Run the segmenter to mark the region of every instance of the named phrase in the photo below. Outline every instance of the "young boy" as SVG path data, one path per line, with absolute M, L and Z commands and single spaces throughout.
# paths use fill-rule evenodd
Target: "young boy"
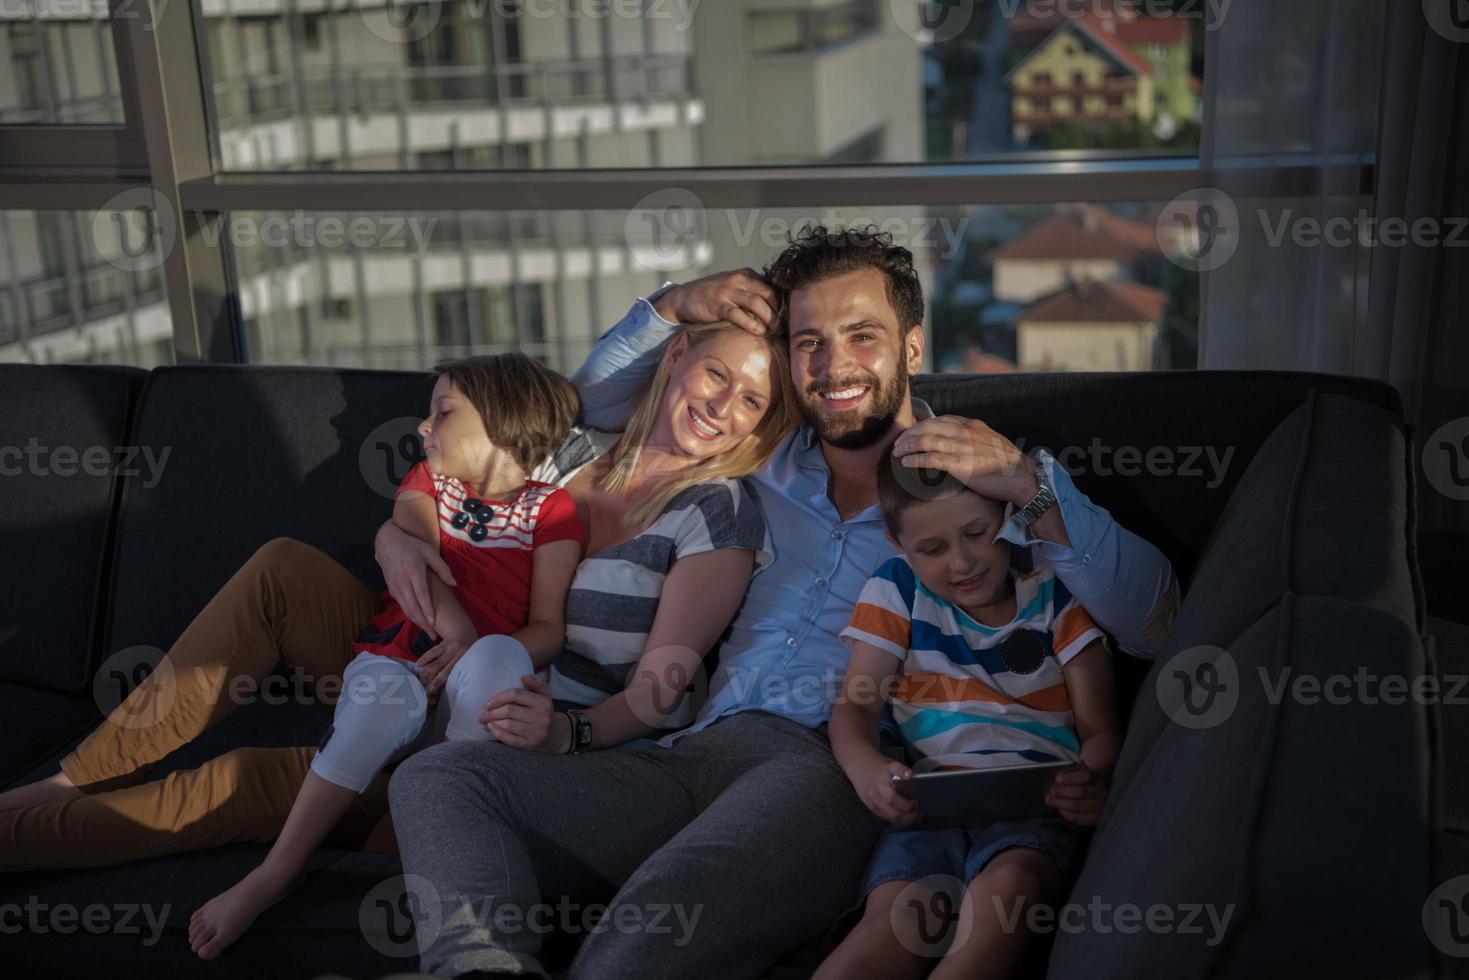
M 896 824 L 879 839 L 861 889 L 866 905 L 861 920 L 817 972 L 818 980 L 840 977 L 1005 977 L 1013 970 L 1026 940 L 1025 906 L 1055 898 L 1083 844 L 1083 830 L 1061 817 L 999 822 L 980 829 L 927 831 L 902 829 L 919 818 L 917 805 L 895 791 L 890 778 L 941 769 L 993 767 L 1062 759 L 1110 773 L 1119 748 L 1113 680 L 1102 632 L 1044 563 L 1025 574 L 1010 569 L 1010 543 L 997 539 L 1007 508 L 945 477 L 947 489 L 915 497 L 903 484 L 916 484 L 920 471 L 903 467 L 890 448 L 878 464 L 878 493 L 888 537 L 902 553 L 879 568 L 864 588 L 843 638 L 853 650 L 842 695 L 830 716 L 832 751 L 870 811 Z M 936 897 L 912 883 L 936 874 L 955 877 L 966 885 L 949 947 L 937 965 L 925 952 L 936 945 L 924 914 Z M 889 701 L 909 765 L 879 751 L 878 721 Z

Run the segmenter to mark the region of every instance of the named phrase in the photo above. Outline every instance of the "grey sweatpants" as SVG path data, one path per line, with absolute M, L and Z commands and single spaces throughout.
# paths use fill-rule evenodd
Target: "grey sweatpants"
M 882 823 L 864 807 L 835 761 L 825 735 L 768 712 L 750 711 L 731 715 L 667 748 L 626 746 L 574 756 L 544 755 L 489 742 L 448 742 L 405 760 L 390 780 L 390 800 L 424 972 L 449 977 L 476 970 L 545 975 L 537 956 L 550 929 L 587 933 L 571 969 L 572 978 L 672 980 L 759 977 L 785 954 L 822 936 L 856 900 L 859 883 Z M 608 907 L 593 929 L 598 902 Z

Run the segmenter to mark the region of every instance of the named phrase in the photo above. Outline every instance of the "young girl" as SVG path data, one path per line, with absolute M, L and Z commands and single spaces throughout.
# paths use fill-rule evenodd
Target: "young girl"
M 311 855 L 383 767 L 439 740 L 494 739 L 479 718 L 489 698 L 511 687 L 546 688 L 535 674 L 562 650 L 566 594 L 586 540 L 574 503 L 565 490 L 527 479 L 527 473 L 563 441 L 578 415 L 579 402 L 572 384 L 522 354 L 472 358 L 439 366 L 428 417 L 419 426 L 426 458 L 406 476 L 395 498 L 392 522 L 403 530 L 437 546 L 457 585 L 452 588 L 432 576 L 431 632 L 418 628 L 391 597 L 358 637 L 358 654 L 347 666 L 333 720 L 281 832 L 262 864 L 193 914 L 190 927 L 191 948 L 204 960 L 216 957 L 300 878 Z

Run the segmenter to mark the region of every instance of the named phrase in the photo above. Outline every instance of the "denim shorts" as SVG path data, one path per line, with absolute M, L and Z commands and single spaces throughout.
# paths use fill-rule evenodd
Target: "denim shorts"
M 1023 847 L 1039 851 L 1049 858 L 1064 877 L 1069 877 L 1078 863 L 1089 835 L 1085 829 L 1059 818 L 1037 818 L 1014 821 L 1000 821 L 981 828 L 938 830 L 911 830 L 892 826 L 879 837 L 861 886 L 857 904 L 843 915 L 834 932 L 843 932 L 858 919 L 867 896 L 876 887 L 889 881 L 915 881 L 934 875 L 953 876 L 968 885 L 995 855 L 1008 848 Z

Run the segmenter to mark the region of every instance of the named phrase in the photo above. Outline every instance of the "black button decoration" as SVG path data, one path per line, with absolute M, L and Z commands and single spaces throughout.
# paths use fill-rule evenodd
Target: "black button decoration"
M 495 508 L 476 498 L 466 498 L 461 504 L 462 512 L 455 515 L 451 520 L 451 525 L 459 531 L 469 526 L 468 536 L 477 543 L 487 539 L 489 532 L 488 523 L 495 517 Z

